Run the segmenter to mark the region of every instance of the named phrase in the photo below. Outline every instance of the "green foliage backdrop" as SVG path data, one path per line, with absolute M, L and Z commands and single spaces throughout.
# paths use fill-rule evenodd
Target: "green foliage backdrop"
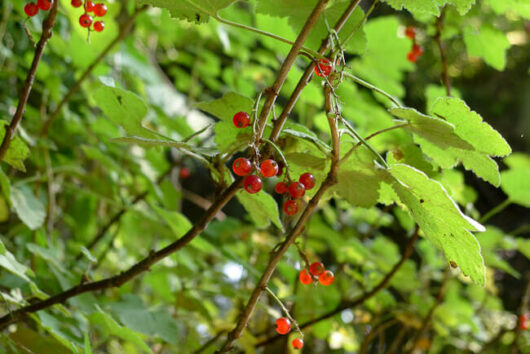
M 77 22 L 82 11 L 61 0 L 49 12 L 25 19 L 23 0 L 12 0 L 0 4 L 0 122 L 0 157 L 0 349 L 9 353 L 135 353 L 292 352 L 291 339 L 303 337 L 306 353 L 451 353 L 455 352 L 530 353 L 530 333 L 519 326 L 519 315 L 527 312 L 530 299 L 530 79 L 530 2 L 526 0 L 108 0 L 104 32 L 88 34 Z M 263 178 L 263 191 L 247 194 L 231 167 L 235 157 L 247 157 L 257 164 L 270 156 L 286 165 L 283 177 Z M 295 180 L 306 171 L 315 175 L 316 187 L 307 191 L 295 216 L 286 215 L 282 207 L 287 198 L 274 192 L 274 185 L 286 175 Z M 331 286 L 299 284 L 298 273 L 317 260 L 336 274 Z M 417 62 L 406 60 L 413 43 L 404 33 L 412 25 L 423 51 Z M 274 321 L 284 315 L 297 322 L 288 336 L 277 336 Z M 314 75 L 315 64 L 324 57 L 334 62 L 334 72 L 326 78 Z M 253 122 L 246 128 L 235 129 L 231 117 L 240 110 L 250 113 Z M 43 55 L 31 65 L 40 49 Z

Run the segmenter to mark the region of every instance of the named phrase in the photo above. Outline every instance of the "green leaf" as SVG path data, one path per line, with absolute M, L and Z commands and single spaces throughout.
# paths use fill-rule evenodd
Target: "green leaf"
M 530 3 L 526 0 L 488 0 L 489 3 L 494 12 L 498 14 L 502 14 L 512 12 L 514 12 L 523 17 L 530 20 Z
M 138 0 L 139 4 L 149 4 L 153 6 L 167 9 L 173 17 L 195 23 L 204 23 L 208 22 L 209 18 L 216 15 L 218 11 L 229 6 L 237 0 L 156 0 Z
M 196 147 L 190 144 L 168 140 L 151 139 L 135 136 L 128 136 L 112 139 L 111 141 L 119 143 L 136 144 L 145 147 L 171 147 L 193 156 L 197 156 L 197 154 L 200 154 L 208 156 L 215 156 L 217 153 L 217 149 Z
M 235 93 L 232 92 L 225 94 L 222 98 L 206 102 L 197 103 L 196 107 L 222 120 L 223 121 L 232 123 L 234 114 L 241 111 L 251 114 L 253 107 L 253 101 L 248 97 Z M 233 128 L 237 130 L 234 126 Z
M 458 136 L 455 131 L 455 127 L 446 121 L 445 120 L 425 115 L 411 108 L 393 108 L 388 111 L 397 117 L 407 120 L 410 124 L 407 128 L 417 135 L 435 144 L 443 149 L 454 147 L 466 149 L 470 149 L 473 147 Z
M 14 256 L 10 252 L 6 250 L 2 242 L 0 240 L 0 248 L 4 251 L 0 255 L 0 266 L 10 272 L 31 283 L 32 281 L 28 278 L 27 274 L 32 275 L 32 271 L 27 267 L 16 260 Z
M 251 127 L 241 129 L 235 128 L 233 124 L 230 122 L 221 121 L 216 123 L 214 129 L 215 135 L 214 139 L 219 150 L 219 151 L 227 153 L 232 153 L 236 151 L 244 149 L 252 139 L 252 131 Z
M 98 106 L 111 121 L 123 127 L 127 134 L 147 138 L 157 138 L 156 134 L 142 126 L 142 119 L 146 116 L 148 109 L 146 103 L 139 97 L 133 93 L 119 88 L 102 85 L 93 95 L 95 100 L 98 104 Z
M 20 346 L 19 348 L 19 353 L 30 353 L 53 354 L 65 354 L 72 353 L 64 345 L 52 337 L 41 334 L 23 326 L 17 326 L 15 331 L 9 334 L 9 338 Z
M 527 208 L 530 208 L 530 167 L 525 168 L 523 167 L 518 167 L 516 168 L 510 169 L 501 173 L 501 186 L 502 190 L 506 193 L 512 202 L 519 204 Z
M 401 164 L 391 165 L 389 172 L 397 179 L 393 186 L 400 199 L 407 207 L 427 239 L 443 251 L 448 261 L 456 262 L 464 274 L 468 276 L 476 283 L 484 285 L 485 281 L 485 268 L 478 241 L 470 231 L 485 231 L 484 227 L 472 219 L 463 214 L 455 203 L 449 196 L 441 184 L 428 178 L 425 174 L 409 166 Z
M 180 238 L 190 230 L 192 226 L 191 222 L 183 215 L 180 213 L 166 210 L 153 205 L 153 209 L 160 215 L 172 230 L 174 233 L 176 238 Z
M 11 200 L 15 211 L 19 217 L 31 230 L 35 230 L 43 224 L 46 214 L 45 209 L 40 200 L 36 198 L 32 191 L 26 187 L 19 187 L 21 188 L 11 187 Z
M 236 195 L 239 201 L 248 213 L 250 218 L 258 228 L 264 228 L 269 225 L 270 221 L 280 229 L 283 230 L 283 226 L 280 219 L 277 203 L 271 195 L 262 191 L 254 194 L 250 194 L 242 189 Z
M 464 32 L 464 41 L 466 45 L 468 54 L 472 56 L 476 56 L 482 58 L 488 64 L 494 68 L 501 71 L 504 70 L 506 63 L 506 52 L 510 47 L 510 43 L 504 32 L 492 28 L 483 26 L 478 31 L 468 27 Z
M 85 345 L 84 350 L 85 354 L 92 354 L 92 351 L 90 342 L 90 338 L 88 333 L 85 333 L 84 338 Z
M 26 173 L 26 170 L 23 161 L 29 156 L 30 152 L 28 147 L 22 139 L 17 135 L 15 135 L 10 142 L 9 147 L 3 159 L 3 161 L 7 163 L 18 170 Z M 7 121 L 0 120 L 0 141 L 3 141 L 5 134 L 5 130 L 1 127 L 9 125 Z
M 431 15 L 440 16 L 440 9 L 447 4 L 450 4 L 455 6 L 460 15 L 463 15 L 467 13 L 475 2 L 475 0 L 382 0 L 386 2 L 396 10 L 401 10 L 404 8 L 413 14 L 418 15 Z
M 152 353 L 151 349 L 147 346 L 143 340 L 133 330 L 128 328 L 124 326 L 120 326 L 110 315 L 102 311 L 92 313 L 89 317 L 91 323 L 98 325 L 106 332 L 111 335 L 117 336 L 125 341 L 135 344 L 139 348 L 145 351 L 145 352 Z

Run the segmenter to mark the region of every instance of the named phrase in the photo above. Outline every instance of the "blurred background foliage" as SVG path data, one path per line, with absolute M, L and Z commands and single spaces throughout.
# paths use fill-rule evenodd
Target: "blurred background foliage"
M 234 92 L 252 99 L 272 83 L 290 45 L 213 20 L 199 25 L 171 17 L 169 11 L 151 6 L 137 17 L 130 35 L 119 41 L 90 74 L 60 112 L 46 137 L 40 135 L 41 127 L 79 77 L 113 39 L 137 5 L 132 0 L 109 1 L 105 31 L 89 36 L 76 24 L 80 12 L 61 0 L 58 22 L 39 68 L 18 136 L 31 150 L 27 160 L 2 165 L 0 211 L 1 230 L 0 285 L 3 297 L 3 312 L 78 284 L 83 277 L 95 280 L 118 273 L 184 234 L 221 188 L 202 162 L 173 148 L 144 148 L 112 141 L 143 125 L 179 141 L 191 136 L 190 142 L 202 148 L 221 147 L 223 138 L 235 133 L 219 124 L 196 136 L 191 135 L 218 120 L 196 105 Z M 416 161 L 428 175 L 441 182 L 465 213 L 479 220 L 500 205 L 486 223 L 487 232 L 477 234 L 488 271 L 485 287 L 473 284 L 456 270 L 451 270 L 442 302 L 434 310 L 431 331 L 414 341 L 443 284 L 447 263 L 441 252 L 421 237 L 414 252 L 385 289 L 359 307 L 345 310 L 304 330 L 306 353 L 391 352 L 409 350 L 437 352 L 509 352 L 530 267 L 530 155 L 530 42 L 530 4 L 524 0 L 478 0 L 469 12 L 447 5 L 443 33 L 454 96 L 460 97 L 505 137 L 515 153 L 499 163 L 503 175 L 499 190 L 460 167 L 443 171 L 422 156 Z M 24 352 L 190 353 L 199 350 L 214 352 L 234 324 L 282 231 L 247 210 L 235 198 L 192 244 L 153 267 L 151 271 L 117 289 L 79 296 L 10 327 L 0 335 L 3 351 Z M 310 260 L 320 260 L 336 273 L 336 282 L 327 288 L 298 286 L 298 270 L 304 266 L 296 248 L 292 246 L 269 284 L 300 324 L 315 319 L 376 285 L 400 258 L 415 222 L 397 206 L 357 207 L 342 199 L 328 198 L 311 220 L 299 242 Z M 365 25 L 359 23 L 372 2 L 362 1 L 347 30 L 358 30 L 344 49 L 352 72 L 401 99 L 408 106 L 429 113 L 436 98 L 446 94 L 441 81 L 442 64 L 435 40 L 436 18 L 423 12 L 397 11 L 385 2 L 378 4 Z M 0 117 L 9 123 L 35 50 L 24 30 L 23 0 L 1 2 L 0 35 Z M 315 0 L 301 7 L 296 0 L 276 1 L 240 1 L 220 12 L 222 17 L 294 40 Z M 393 124 L 384 99 L 346 80 L 338 91 L 345 115 L 363 137 Z M 272 299 L 264 296 L 239 344 L 242 351 L 270 353 L 291 350 L 286 338 L 264 346 L 255 345 L 274 334 L 274 322 L 282 311 Z M 320 80 L 313 80 L 303 93 L 289 119 L 313 131 L 320 140 L 329 141 Z M 120 113 L 121 120 L 109 119 L 108 95 L 101 91 L 107 85 L 132 92 L 144 102 L 138 109 Z M 379 152 L 421 154 L 404 131 L 395 130 L 371 140 Z M 309 61 L 299 56 L 279 96 L 275 110 L 278 115 Z M 415 65 L 405 59 L 411 45 L 403 32 L 407 25 L 416 26 L 424 54 Z M 328 31 L 321 23 L 306 44 L 315 51 Z M 25 23 L 32 35 L 38 38 L 43 17 L 38 15 Z M 530 334 L 527 330 L 518 337 L 520 352 L 530 353 Z M 232 154 L 212 156 L 211 162 L 218 167 L 232 158 Z M 328 14 L 331 24 L 347 2 L 333 1 L 338 10 Z M 178 171 L 188 168 L 192 177 L 183 179 Z M 302 172 L 307 160 L 292 168 Z M 229 181 L 228 169 L 220 168 Z M 90 246 L 97 234 L 100 242 Z

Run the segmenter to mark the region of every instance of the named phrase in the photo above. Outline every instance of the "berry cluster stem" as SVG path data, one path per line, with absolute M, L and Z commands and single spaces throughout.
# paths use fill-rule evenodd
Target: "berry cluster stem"
M 42 27 L 42 33 L 39 41 L 36 46 L 33 60 L 27 75 L 25 83 L 18 102 L 17 108 L 9 126 L 6 126 L 3 140 L 0 146 L 0 162 L 3 160 L 9 148 L 10 143 L 14 136 L 17 128 L 23 117 L 28 99 L 34 84 L 35 76 L 46 46 L 52 35 L 53 28 L 55 24 L 58 11 L 58 5 L 59 1 L 54 1 L 51 9 L 47 17 L 43 22 Z
M 266 285 L 265 289 L 270 295 L 279 305 L 282 309 L 286 316 L 289 320 L 295 327 L 297 331 L 298 331 L 302 338 L 304 337 L 303 333 L 299 327 L 296 321 L 291 315 L 286 307 L 278 296 L 267 286 Z

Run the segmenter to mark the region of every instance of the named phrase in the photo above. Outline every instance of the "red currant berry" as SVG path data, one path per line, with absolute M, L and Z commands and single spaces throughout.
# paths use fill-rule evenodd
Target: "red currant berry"
M 327 286 L 331 285 L 334 281 L 334 275 L 332 271 L 326 270 L 319 276 L 319 281 L 322 285 Z
M 262 182 L 260 178 L 258 176 L 254 175 L 248 175 L 244 180 L 244 188 L 248 193 L 253 194 L 259 192 L 262 188 Z
M 289 333 L 291 329 L 291 325 L 289 320 L 287 318 L 283 317 L 278 319 L 277 319 L 275 323 L 276 325 L 276 330 L 278 333 L 283 335 Z
M 250 116 L 245 112 L 237 112 L 233 117 L 233 123 L 235 127 L 239 128 L 243 128 L 247 127 L 250 123 Z
M 181 179 L 186 179 L 190 177 L 190 172 L 189 168 L 185 167 L 182 167 L 179 172 L 179 175 Z M 97 23 L 94 23 L 94 28 L 96 31 L 96 24 L 99 22 L 95 22 Z
M 307 285 L 312 283 L 313 282 L 313 278 L 312 277 L 306 270 L 302 270 L 299 275 L 299 279 L 302 284 Z
M 103 21 L 96 21 L 93 25 L 93 27 L 94 31 L 98 32 L 102 32 L 104 30 L 104 26 L 105 26 Z
M 293 339 L 292 344 L 293 348 L 296 349 L 301 349 L 303 347 L 303 343 L 304 344 L 302 339 L 296 338 L 297 339 Z
M 320 262 L 314 262 L 310 265 L 309 269 L 311 274 L 317 277 L 324 273 L 325 269 L 324 265 Z
M 284 202 L 283 208 L 284 212 L 288 215 L 293 215 L 297 213 L 298 209 L 298 203 L 294 200 L 288 200 Z
M 527 330 L 528 328 L 528 315 L 526 314 L 521 314 L 520 317 L 519 325 L 521 330 Z
M 52 5 L 52 1 L 48 0 L 37 0 L 37 5 L 41 10 L 46 11 L 50 10 L 50 9 Z
M 84 14 L 80 16 L 79 21 L 80 25 L 85 28 L 89 28 L 92 23 L 92 21 L 93 21 L 91 16 L 87 14 Z
M 71 4 L 74 8 L 78 8 L 83 5 L 82 0 L 71 0 Z
M 317 76 L 322 77 L 326 76 L 327 77 L 331 72 L 333 68 L 333 67 L 330 61 L 326 59 L 321 59 L 314 69 Z
M 408 26 L 405 31 L 405 36 L 413 40 L 415 39 L 416 32 L 416 28 L 412 26 Z
M 407 60 L 410 62 L 415 63 L 417 61 L 418 57 L 414 52 L 411 52 L 407 53 Z
M 38 5 L 34 3 L 27 3 L 24 8 L 24 11 L 27 16 L 32 17 L 36 15 L 38 13 L 39 9 Z
M 422 55 L 423 54 L 423 50 L 422 46 L 421 46 L 416 43 L 414 43 L 411 51 L 418 57 Z
M 244 176 L 248 175 L 251 171 L 252 169 L 252 165 L 250 161 L 248 159 L 244 158 L 237 158 L 233 163 L 232 168 L 234 173 L 239 176 Z
M 95 6 L 93 2 L 89 0 L 85 2 L 85 9 L 87 12 L 91 12 L 93 11 Z
M 98 17 L 102 17 L 106 15 L 107 11 L 107 9 L 106 5 L 102 3 L 99 3 L 94 6 L 94 15 Z
M 305 173 L 301 175 L 299 179 L 299 182 L 304 185 L 305 189 L 308 190 L 312 189 L 315 185 L 315 180 L 314 176 L 310 173 Z
M 277 162 L 271 159 L 268 159 L 263 162 L 260 167 L 262 175 L 265 177 L 271 177 L 276 176 L 279 170 L 279 168 Z
M 298 182 L 292 182 L 288 187 L 291 197 L 295 199 L 298 199 L 304 196 L 305 192 L 305 188 L 304 185 Z
M 278 182 L 275 187 L 275 191 L 279 194 L 283 194 L 288 192 L 288 188 L 285 182 Z

